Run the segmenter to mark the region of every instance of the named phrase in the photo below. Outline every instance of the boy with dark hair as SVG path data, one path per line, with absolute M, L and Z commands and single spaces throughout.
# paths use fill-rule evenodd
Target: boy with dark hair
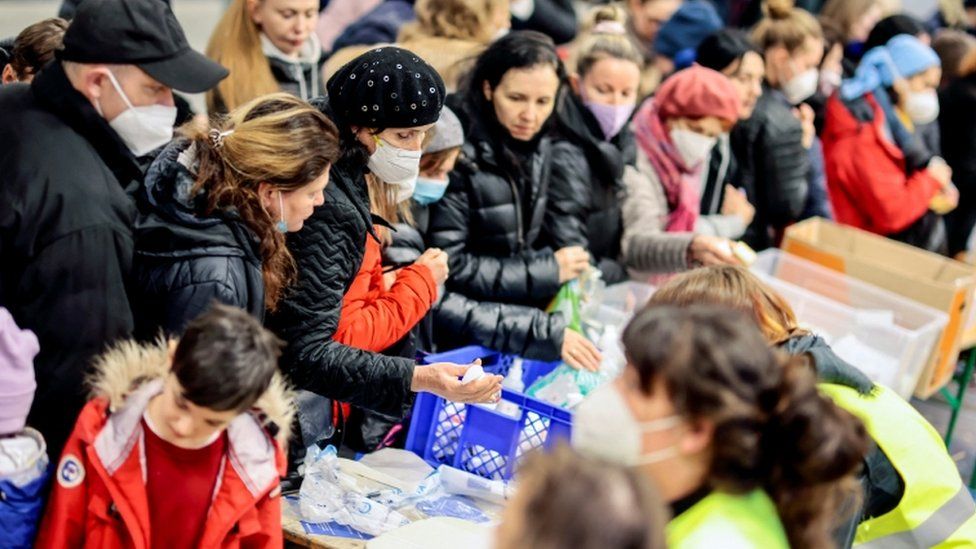
M 292 399 L 276 371 L 282 343 L 254 318 L 238 308 L 216 305 L 189 324 L 180 341 L 142 346 L 133 342 L 122 343 L 98 359 L 91 383 L 93 398 L 83 409 L 55 472 L 56 482 L 36 547 L 156 547 L 177 548 L 229 546 L 282 547 L 279 477 L 285 473 L 286 463 L 282 449 L 293 414 Z

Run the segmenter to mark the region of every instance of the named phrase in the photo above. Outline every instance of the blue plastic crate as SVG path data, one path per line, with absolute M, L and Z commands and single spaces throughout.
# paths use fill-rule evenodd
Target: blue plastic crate
M 571 432 L 571 412 L 504 388 L 502 398 L 519 406 L 519 417 L 513 417 L 483 406 L 454 403 L 430 393 L 418 393 L 413 412 L 413 416 L 405 447 L 422 457 L 433 466 L 445 464 L 491 479 L 510 480 L 521 455 L 537 448 L 549 448 L 561 440 L 568 440 Z M 423 363 L 450 362 L 465 364 L 480 358 L 485 371 L 500 375 L 507 375 L 515 357 L 477 346 L 470 346 L 439 354 L 427 355 Z M 523 360 L 523 381 L 527 388 L 538 378 L 551 372 L 560 363 Z

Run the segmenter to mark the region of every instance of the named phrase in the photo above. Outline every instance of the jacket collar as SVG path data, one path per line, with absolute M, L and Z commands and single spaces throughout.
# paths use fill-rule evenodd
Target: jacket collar
M 31 83 L 31 89 L 39 104 L 54 114 L 90 143 L 103 161 L 113 173 L 120 184 L 124 187 L 130 182 L 141 178 L 141 173 L 134 157 L 107 122 L 95 109 L 89 100 L 73 87 L 60 62 L 54 62 L 41 71 Z

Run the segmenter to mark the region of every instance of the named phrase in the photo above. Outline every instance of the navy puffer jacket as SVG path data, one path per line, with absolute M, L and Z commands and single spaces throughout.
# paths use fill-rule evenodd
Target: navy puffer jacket
M 161 329 L 168 334 L 180 334 L 188 322 L 208 309 L 214 301 L 242 308 L 259 319 L 263 319 L 265 307 L 261 260 L 256 236 L 232 210 L 208 216 L 202 214 L 205 197 L 201 194 L 190 199 L 189 192 L 194 184 L 194 156 L 188 140 L 180 139 L 167 146 L 149 168 L 143 185 L 136 194 L 141 209 L 135 227 L 135 254 L 133 262 L 133 308 L 136 312 L 136 334 L 143 338 L 155 338 Z

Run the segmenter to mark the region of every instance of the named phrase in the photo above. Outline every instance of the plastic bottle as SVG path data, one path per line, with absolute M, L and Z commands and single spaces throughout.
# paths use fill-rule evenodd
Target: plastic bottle
M 520 357 L 515 357 L 509 371 L 502 383 L 502 387 L 511 391 L 522 393 L 524 392 L 525 387 L 523 379 L 523 359 Z

